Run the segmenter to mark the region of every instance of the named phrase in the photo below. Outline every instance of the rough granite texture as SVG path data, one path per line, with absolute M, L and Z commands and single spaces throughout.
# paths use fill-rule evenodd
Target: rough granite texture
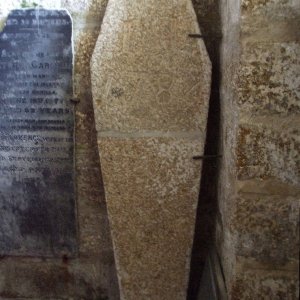
M 284 271 L 260 270 L 251 270 L 249 267 L 245 270 L 241 270 L 240 275 L 235 281 L 233 291 L 230 299 L 248 300 L 257 299 L 279 300 L 286 299 L 298 299 L 298 281 L 295 275 L 289 273 Z
M 299 237 L 300 171 L 299 107 L 300 101 L 299 86 L 299 41 L 300 5 L 299 1 L 245 0 L 239 2 L 228 0 L 222 6 L 223 37 L 221 55 L 222 67 L 222 139 L 223 157 L 220 170 L 219 197 L 219 215 L 216 236 L 217 244 L 223 267 L 229 299 L 298 299 L 299 291 Z
M 216 239 L 230 299 L 297 299 L 298 292 L 299 206 L 299 107 L 299 44 L 300 36 L 299 0 L 193 0 L 201 29 L 214 68 L 213 77 L 217 75 L 220 59 L 222 80 L 214 82 L 221 87 L 221 129 L 220 152 L 223 156 L 220 161 L 218 213 Z M 35 0 L 41 4 L 57 8 L 67 8 L 73 15 L 75 48 L 75 94 L 82 100 L 77 109 L 77 155 L 79 220 L 81 259 L 72 260 L 46 260 L 26 258 L 0 258 L 0 299 L 118 299 L 118 293 L 113 274 L 113 253 L 110 246 L 100 171 L 98 163 L 98 151 L 95 141 L 94 118 L 91 102 L 89 61 L 98 35 L 107 0 Z M 0 18 L 19 5 L 21 0 L 0 1 Z M 205 203 L 201 217 L 201 227 L 212 221 L 207 213 L 211 211 L 211 203 Z M 112 92 L 117 100 L 122 91 L 115 88 Z M 203 236 L 200 244 L 207 248 L 207 240 Z M 160 6 L 159 15 L 165 14 L 165 6 Z M 214 184 L 207 188 L 208 193 L 214 193 Z M 125 48 L 134 47 L 127 38 Z M 168 89 L 157 98 L 168 97 Z M 158 80 L 152 79 L 147 85 L 151 87 Z M 211 102 L 210 109 L 214 109 L 217 102 Z M 201 252 L 199 256 L 203 261 L 205 255 Z M 180 124 L 188 124 L 189 120 L 184 120 Z M 113 295 L 106 290 L 109 285 Z M 152 148 L 154 154 L 158 149 Z M 148 1 L 152 6 L 154 1 Z
M 187 290 L 190 254 L 192 245 L 201 170 L 201 162 L 193 161 L 193 156 L 203 154 L 210 87 L 211 66 L 203 41 L 189 38 L 189 33 L 200 33 L 191 1 L 139 1 L 111 0 L 108 5 L 99 36 L 92 59 L 92 87 L 98 143 L 106 197 L 114 247 L 122 299 L 185 299 Z

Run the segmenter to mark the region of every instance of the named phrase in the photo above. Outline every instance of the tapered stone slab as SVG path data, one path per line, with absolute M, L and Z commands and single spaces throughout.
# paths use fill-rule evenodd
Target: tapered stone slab
M 202 40 L 188 37 L 189 33 L 200 33 L 191 2 L 184 0 L 149 0 L 145 1 L 127 0 L 110 0 L 92 59 L 92 85 L 96 124 L 100 157 L 119 279 L 122 299 L 173 299 L 185 299 L 189 272 L 189 267 L 201 173 L 201 162 L 193 160 L 194 155 L 203 155 L 210 88 L 211 66 Z

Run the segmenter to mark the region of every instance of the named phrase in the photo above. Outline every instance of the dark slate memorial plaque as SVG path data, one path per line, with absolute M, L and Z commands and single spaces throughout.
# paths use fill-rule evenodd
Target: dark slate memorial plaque
M 74 144 L 73 140 L 74 128 L 74 114 L 70 98 L 72 94 L 72 68 L 73 64 L 72 41 L 72 22 L 67 12 L 62 10 L 13 10 L 7 18 L 5 27 L 0 34 L 0 255 L 48 256 L 75 255 L 77 251 L 74 176 Z

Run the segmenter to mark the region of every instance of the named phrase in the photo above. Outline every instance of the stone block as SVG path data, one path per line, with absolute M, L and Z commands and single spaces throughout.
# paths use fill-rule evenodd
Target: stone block
M 260 179 L 276 178 L 281 181 L 290 183 L 296 186 L 300 181 L 300 166 L 299 151 L 300 147 L 299 122 L 299 118 L 296 116 L 287 118 L 251 118 L 246 120 L 249 124 L 251 119 L 252 125 L 242 124 L 239 127 L 236 152 L 237 154 L 237 169 L 239 179 L 244 180 L 252 178 L 262 178 Z
M 238 102 L 241 112 L 245 114 L 259 115 L 270 114 L 293 114 L 300 113 L 300 48 L 298 42 L 291 42 L 287 43 L 247 43 L 243 48 L 241 55 L 241 65 L 239 70 L 238 93 Z
M 298 299 L 299 291 L 297 276 L 295 272 L 288 272 L 288 273 L 277 271 L 279 272 L 273 272 L 261 270 L 253 270 L 241 270 L 236 276 L 235 281 L 232 288 L 230 299 L 235 300 L 265 299 L 279 300 L 286 299 L 294 300 Z
M 49 260 L 29 260 L 25 259 L 21 260 L 6 259 L 4 265 L 2 260 L 0 264 L 0 299 L 35 299 L 53 299 L 57 300 L 64 299 L 106 299 L 108 292 L 103 287 L 103 282 L 108 280 L 105 276 L 105 271 L 110 268 L 111 262 L 108 261 L 104 263 L 94 259 L 82 259 L 79 263 L 75 261 Z M 103 268 L 104 264 L 108 267 Z M 97 269 L 101 269 L 100 273 Z
M 243 257 L 252 258 L 259 262 L 270 265 L 273 268 L 279 268 L 290 263 L 296 262 L 298 258 L 299 240 L 299 225 L 298 221 L 299 215 L 299 199 L 300 193 L 298 188 L 298 195 L 294 196 L 274 195 L 264 195 L 256 193 L 255 187 L 250 193 L 240 193 L 237 200 L 238 205 L 236 211 L 233 223 L 233 227 L 236 232 L 237 243 L 236 248 L 236 254 Z
M 286 9 L 280 9 L 273 11 L 266 11 L 266 14 L 260 14 L 254 15 L 250 14 L 242 19 L 243 20 L 240 29 L 241 35 L 241 40 L 240 40 L 245 48 L 253 47 L 257 44 L 260 44 L 271 49 L 274 45 L 270 44 L 278 44 L 295 43 L 299 42 L 300 34 L 298 30 L 300 23 L 300 17 L 297 9 L 288 8 L 290 9 L 284 8 Z M 251 45 L 247 45 L 248 42 Z
M 241 3 L 242 12 L 245 13 L 251 13 L 263 10 L 263 9 L 271 11 L 271 10 L 276 8 L 291 7 L 297 7 L 297 1 L 291 0 L 242 0 Z

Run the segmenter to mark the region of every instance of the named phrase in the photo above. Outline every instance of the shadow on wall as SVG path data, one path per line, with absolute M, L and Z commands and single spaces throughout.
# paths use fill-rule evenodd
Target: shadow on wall
M 100 31 L 103 15 L 100 16 L 94 17 L 87 16 L 84 23 L 86 27 L 82 28 L 79 21 L 77 30 L 76 25 L 76 16 L 74 23 L 74 32 L 77 42 L 75 46 L 75 84 L 75 95 L 80 101 L 76 108 L 76 149 L 78 149 L 76 157 L 77 165 L 78 183 L 85 182 L 85 186 L 78 188 L 78 193 L 82 188 L 87 194 L 85 196 L 99 203 L 100 201 L 100 211 L 95 216 L 98 220 L 95 225 L 94 231 L 97 232 L 101 231 L 99 244 L 97 246 L 100 252 L 99 261 L 100 259 L 100 271 L 102 274 L 102 284 L 106 289 L 106 294 L 103 299 L 108 299 L 115 300 L 119 299 L 119 290 L 115 263 L 106 205 L 104 191 L 97 141 L 97 131 L 96 133 L 91 85 L 90 62 Z M 81 208 L 78 201 L 79 211 L 79 224 L 81 218 L 83 224 L 85 219 L 89 219 L 90 210 L 82 200 Z M 104 15 L 106 7 L 108 1 L 104 0 L 98 10 Z M 87 235 L 83 229 L 81 235 L 84 240 Z M 89 242 L 86 237 L 86 241 L 80 240 L 81 243 Z M 102 299 L 101 295 L 97 295 L 98 299 Z
M 218 159 L 208 159 L 203 161 L 201 183 L 195 229 L 194 243 L 192 251 L 191 264 L 188 293 L 187 300 L 196 300 L 204 267 L 205 260 L 214 242 L 215 232 L 216 215 L 218 204 L 218 182 L 219 164 Z M 204 155 L 215 155 L 219 154 L 220 134 L 220 49 L 222 32 L 221 29 L 221 17 L 219 12 L 220 0 L 193 0 L 194 6 L 200 27 L 209 56 L 212 63 L 212 78 L 211 93 L 209 105 L 206 141 Z

